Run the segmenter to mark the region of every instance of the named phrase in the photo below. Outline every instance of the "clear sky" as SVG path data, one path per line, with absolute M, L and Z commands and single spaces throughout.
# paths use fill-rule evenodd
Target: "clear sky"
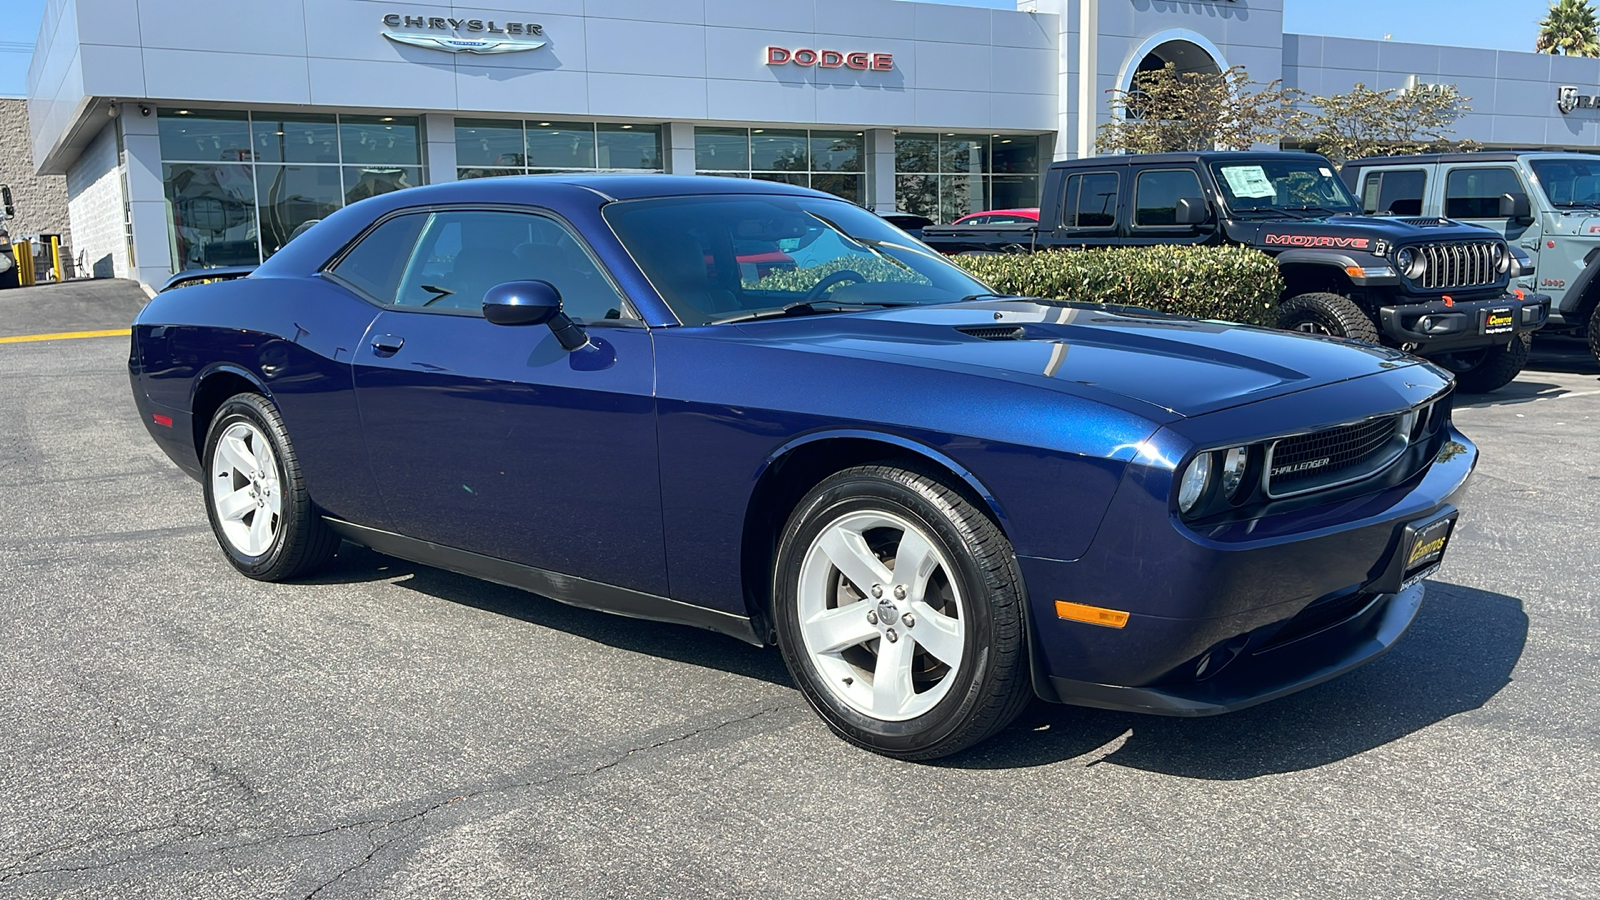
M 1291 33 L 1382 39 L 1429 44 L 1532 51 L 1538 23 L 1550 6 L 1549 0 L 1285 0 L 1284 29 Z M 37 36 L 44 0 L 0 0 L 0 96 L 22 96 L 26 89 L 26 74 L 33 42 Z M 1015 0 L 934 0 L 997 8 L 1015 8 Z M 1100 0 L 1104 3 L 1127 2 L 1131 0 Z

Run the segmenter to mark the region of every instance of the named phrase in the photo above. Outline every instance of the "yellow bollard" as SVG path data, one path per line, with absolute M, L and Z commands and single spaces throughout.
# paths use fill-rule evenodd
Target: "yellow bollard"
M 50 245 L 54 282 L 59 283 L 63 281 L 63 273 L 60 250 L 60 240 L 59 236 L 52 236 L 50 239 Z
M 17 266 L 18 282 L 20 287 L 34 286 L 35 282 L 32 241 L 22 240 L 12 244 Z

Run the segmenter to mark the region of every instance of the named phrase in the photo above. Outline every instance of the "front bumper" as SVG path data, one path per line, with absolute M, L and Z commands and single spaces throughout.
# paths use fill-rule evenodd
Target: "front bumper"
M 1025 557 L 1020 560 L 1030 598 L 1035 690 L 1044 700 L 1172 715 L 1208 715 L 1242 708 L 1318 684 L 1378 657 L 1397 642 L 1418 612 L 1423 586 L 1397 577 L 1397 562 L 1413 526 L 1450 515 L 1476 463 L 1477 449 L 1451 426 L 1426 471 L 1374 493 L 1195 532 L 1178 523 L 1167 508 L 1170 478 L 1144 485 L 1131 469 L 1088 553 L 1073 562 Z M 1056 614 L 1057 599 L 1129 612 L 1125 627 L 1114 628 L 1063 619 Z
M 1505 344 L 1518 335 L 1533 332 L 1544 326 L 1550 315 L 1551 299 L 1548 295 L 1518 292 L 1491 300 L 1469 301 L 1438 301 L 1382 307 L 1378 310 L 1380 328 L 1389 339 L 1421 355 L 1452 352 Z

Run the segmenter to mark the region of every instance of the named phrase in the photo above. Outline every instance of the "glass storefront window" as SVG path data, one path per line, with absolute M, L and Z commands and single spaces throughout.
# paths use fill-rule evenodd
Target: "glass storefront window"
M 178 269 L 256 264 L 281 249 L 302 227 L 360 199 L 423 183 L 420 122 L 416 117 L 254 114 L 246 112 L 159 108 L 158 123 L 173 258 Z
M 526 170 L 519 168 L 458 168 L 457 173 L 458 180 L 467 180 L 479 178 L 496 177 L 525 174 Z
M 289 165 L 258 165 L 256 169 L 256 200 L 259 213 L 262 256 L 269 257 L 283 246 L 302 225 L 325 218 L 343 205 L 339 168 L 331 166 Z
M 695 131 L 696 169 L 701 171 L 734 172 L 748 172 L 750 168 L 750 152 L 748 128 L 703 128 L 697 127 Z
M 626 169 L 659 170 L 661 166 L 661 142 L 660 127 L 655 125 L 602 124 L 597 127 L 598 167 L 602 169 Z
M 216 162 L 249 162 L 251 151 L 250 129 L 247 114 L 179 109 L 159 109 L 158 114 L 158 127 L 162 159 L 173 161 Z
M 527 163 L 522 123 L 499 120 L 482 120 L 456 119 L 455 134 L 457 165 L 463 167 L 524 167 Z
M 865 139 L 862 133 L 843 131 L 815 131 L 754 128 L 701 127 L 695 129 L 696 167 L 700 174 L 729 175 L 810 187 L 861 204 L 865 198 L 865 176 L 860 174 L 865 168 Z
M 376 117 L 358 116 L 341 116 L 339 122 L 341 153 L 341 161 L 345 163 L 365 163 L 418 166 L 421 161 L 419 146 L 419 127 L 416 119 L 387 116 Z
M 163 165 L 163 177 L 168 205 L 171 212 L 171 237 L 179 270 L 223 266 L 254 265 L 261 259 L 258 242 L 255 194 L 252 167 L 244 164 L 225 164 L 180 163 Z
M 255 162 L 321 163 L 337 164 L 339 160 L 339 137 L 336 116 L 303 116 L 290 120 L 254 117 L 251 126 Z
M 420 169 L 411 167 L 372 165 L 373 166 L 346 167 L 343 171 L 344 195 L 346 204 L 354 203 L 367 198 L 419 185 L 421 181 Z
M 769 129 L 751 129 L 751 170 L 764 171 L 804 172 L 810 170 L 807 132 Z
M 526 123 L 527 165 L 535 168 L 558 169 L 595 169 L 595 132 L 593 123 L 551 122 L 530 122 Z
M 1037 207 L 1039 197 L 1040 139 L 1033 135 L 929 134 L 905 134 L 895 137 L 897 210 L 947 223 L 965 215 L 986 210 Z

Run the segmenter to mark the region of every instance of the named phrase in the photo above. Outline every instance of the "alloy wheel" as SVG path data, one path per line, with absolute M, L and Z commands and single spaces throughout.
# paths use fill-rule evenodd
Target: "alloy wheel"
M 212 460 L 212 503 L 222 534 L 235 550 L 246 556 L 257 557 L 268 552 L 282 527 L 282 498 L 278 461 L 267 437 L 254 425 L 245 421 L 235 421 L 228 426 L 216 444 Z
M 807 654 L 829 693 L 859 713 L 884 721 L 905 721 L 927 713 L 949 693 L 965 656 L 967 640 L 962 600 L 949 560 L 923 528 L 894 513 L 873 510 L 848 513 L 826 526 L 811 544 L 802 563 L 797 594 L 799 626 Z

